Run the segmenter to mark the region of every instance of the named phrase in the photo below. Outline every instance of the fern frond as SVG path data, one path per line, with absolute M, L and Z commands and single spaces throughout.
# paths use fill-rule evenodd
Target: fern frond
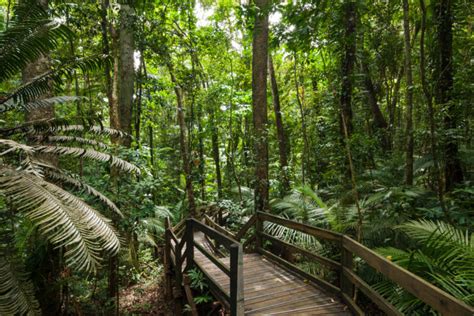
M 21 264 L 12 258 L 4 256 L 0 256 L 0 315 L 41 315 L 40 307 L 35 297 L 33 284 L 31 282 L 23 271 Z
M 100 261 L 102 251 L 114 254 L 119 251 L 120 243 L 115 231 L 110 224 L 110 220 L 105 218 L 79 198 L 55 185 L 28 173 L 4 167 L 0 170 L 0 189 L 15 205 L 17 209 L 25 214 L 39 229 L 50 242 L 57 247 L 66 247 L 65 255 L 67 264 L 80 270 L 95 271 Z

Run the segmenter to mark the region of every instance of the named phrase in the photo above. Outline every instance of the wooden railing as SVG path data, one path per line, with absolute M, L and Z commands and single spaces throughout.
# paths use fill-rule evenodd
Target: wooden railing
M 365 261 L 368 265 L 424 302 L 439 312 L 444 315 L 469 316 L 474 315 L 474 309 L 463 302 L 457 299 L 426 281 L 401 267 L 347 236 L 327 230 L 307 225 L 262 212 L 258 212 L 255 220 L 256 242 L 256 251 L 287 268 L 293 272 L 329 291 L 340 296 L 356 315 L 361 315 L 365 314 L 357 304 L 354 298 L 355 288 L 359 290 L 388 315 L 402 315 L 398 310 L 357 275 L 354 270 L 354 257 L 358 257 Z M 271 222 L 309 235 L 321 240 L 333 243 L 341 251 L 341 260 L 338 262 L 284 241 L 268 234 L 263 230 L 264 222 Z M 296 253 L 312 261 L 318 262 L 328 269 L 336 272 L 339 276 L 339 285 L 334 285 L 325 280 L 304 271 L 291 262 L 264 249 L 264 241 L 268 241 L 292 253 Z M 241 238 L 240 233 L 235 236 Z
M 244 311 L 243 278 L 243 256 L 242 245 L 228 235 L 198 221 L 194 219 L 187 219 L 185 223 L 185 230 L 181 239 L 178 238 L 173 229 L 169 224 L 169 220 L 167 221 L 165 249 L 165 268 L 174 270 L 176 282 L 181 285 L 183 280 L 183 273 L 196 266 L 207 278 L 210 286 L 224 302 L 228 306 L 231 315 L 243 315 Z M 208 273 L 199 263 L 194 260 L 195 248 L 199 251 L 220 270 L 230 278 L 230 284 L 229 291 L 225 291 L 218 283 L 214 282 L 212 277 Z M 227 250 L 230 256 L 230 264 L 227 266 L 218 258 L 199 243 L 195 242 L 194 237 L 196 232 L 200 232 Z M 167 289 L 171 291 L 171 287 L 166 281 Z

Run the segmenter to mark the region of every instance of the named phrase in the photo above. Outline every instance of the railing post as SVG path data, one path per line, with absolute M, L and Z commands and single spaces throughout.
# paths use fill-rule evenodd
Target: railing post
M 218 213 L 218 224 L 222 226 L 223 224 L 223 219 L 222 208 L 219 208 Z
M 187 219 L 186 222 L 186 232 L 184 237 L 182 238 L 186 238 L 186 249 L 185 253 L 186 259 L 186 266 L 185 270 L 187 271 L 192 268 L 194 259 L 194 236 L 193 219 Z
M 342 240 L 341 247 L 341 266 L 340 277 L 341 289 L 342 293 L 348 296 L 348 298 L 352 299 L 354 295 L 354 290 L 353 285 L 349 278 L 346 277 L 344 273 L 344 268 L 346 268 L 352 272 L 353 266 L 353 253 L 345 247 L 345 238 L 343 235 Z
M 233 243 L 230 247 L 230 300 L 231 316 L 237 316 L 244 315 L 244 296 L 243 289 L 244 291 L 243 270 L 243 252 L 242 245 Z
M 255 230 L 256 244 L 256 251 L 259 252 L 259 251 L 262 247 L 262 239 L 260 233 L 264 232 L 263 231 L 263 223 L 261 217 L 257 211 L 256 216 L 256 220 L 255 224 L 256 232 Z
M 169 218 L 165 218 L 165 245 L 163 258 L 163 262 L 165 273 L 165 295 L 167 299 L 171 299 L 172 297 L 172 282 L 171 278 L 172 274 L 171 253 L 171 248 L 170 223 Z

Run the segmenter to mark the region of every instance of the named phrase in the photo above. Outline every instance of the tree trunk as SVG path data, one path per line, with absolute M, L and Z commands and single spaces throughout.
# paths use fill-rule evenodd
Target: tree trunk
M 343 58 L 341 66 L 342 83 L 341 88 L 340 103 L 342 116 L 340 122 L 340 126 L 342 138 L 344 138 L 345 134 L 343 120 L 345 121 L 348 137 L 350 138 L 353 130 L 352 117 L 352 100 L 353 74 L 356 57 L 356 22 L 357 18 L 356 3 L 352 1 L 347 1 L 343 4 L 345 29 L 344 36 Z
M 409 7 L 408 0 L 403 0 L 403 19 L 404 31 L 405 53 L 405 63 L 406 85 L 406 152 L 405 183 L 408 185 L 413 185 L 413 154 L 414 150 L 413 129 L 413 87 L 412 70 L 411 51 L 410 34 L 409 11 Z
M 132 120 L 133 97 L 135 80 L 134 59 L 134 10 L 132 6 L 128 4 L 121 4 L 119 15 L 119 31 L 117 35 L 114 28 L 110 27 L 113 44 L 113 52 L 114 60 L 113 79 L 106 74 L 107 84 L 112 83 L 111 87 L 107 87 L 109 100 L 109 108 L 110 124 L 112 128 L 120 130 L 128 134 L 128 136 L 117 138 L 112 136 L 112 142 L 128 148 L 131 146 Z M 115 299 L 115 314 L 118 315 L 119 297 L 119 289 L 118 256 L 112 256 L 109 261 L 108 297 Z M 116 190 L 116 194 L 120 194 L 119 189 L 119 179 L 120 175 L 117 168 L 111 168 L 112 187 Z M 108 48 L 107 36 L 106 27 L 107 29 L 106 11 L 102 13 L 102 33 L 104 49 Z M 108 2 L 103 4 L 102 11 L 107 10 Z M 132 234 L 126 234 L 129 240 L 136 237 Z M 112 216 L 112 220 L 117 223 L 118 219 Z
M 304 107 L 304 101 L 300 95 L 300 88 L 297 70 L 297 54 L 295 51 L 294 58 L 294 78 L 295 82 L 296 98 L 301 118 L 301 126 L 303 142 L 302 162 L 301 168 L 302 174 L 302 182 L 304 186 L 306 179 L 306 169 L 308 166 L 308 162 L 309 142 L 307 134 L 306 117 Z
M 452 0 L 438 0 L 435 7 L 437 22 L 437 36 L 438 54 L 436 62 L 435 79 L 436 84 L 435 91 L 435 101 L 440 107 L 445 109 L 444 127 L 446 131 L 452 132 L 457 128 L 459 116 L 455 102 L 452 101 L 453 78 L 453 59 L 452 44 L 453 40 L 452 29 L 453 22 L 452 7 Z M 444 150 L 445 158 L 445 190 L 448 192 L 452 190 L 456 184 L 461 183 L 464 177 L 459 156 L 459 145 L 456 137 L 447 137 Z
M 379 106 L 377 98 L 377 94 L 373 83 L 370 74 L 370 70 L 366 60 L 361 61 L 362 68 L 364 75 L 364 82 L 367 93 L 368 101 L 372 115 L 375 128 L 379 131 L 379 135 L 381 139 L 381 146 L 384 151 L 390 150 L 391 144 L 389 137 L 388 130 L 388 125 L 386 120 Z
M 184 107 L 183 93 L 181 88 L 178 83 L 174 73 L 174 68 L 170 61 L 167 65 L 171 80 L 174 85 L 174 90 L 176 95 L 177 103 L 177 118 L 178 124 L 180 128 L 180 149 L 182 161 L 186 184 L 185 183 L 186 188 L 185 189 L 188 202 L 189 213 L 191 217 L 195 217 L 195 202 L 191 171 L 191 164 L 189 154 L 189 149 L 187 139 L 187 129 L 185 120 Z
M 450 218 L 444 201 L 443 182 L 440 168 L 437 148 L 436 133 L 435 113 L 433 105 L 432 95 L 426 78 L 425 59 L 425 45 L 424 41 L 426 28 L 426 8 L 424 0 L 420 0 L 420 7 L 422 12 L 421 25 L 420 48 L 420 76 L 423 92 L 425 96 L 427 104 L 430 129 L 430 136 L 431 150 L 434 166 L 435 176 L 437 183 L 437 191 L 439 202 L 448 222 L 450 222 Z
M 270 0 L 255 0 L 256 8 L 256 13 L 253 37 L 252 74 L 252 96 L 253 114 L 254 134 L 255 140 L 254 144 L 255 156 L 255 174 L 256 178 L 255 189 L 255 211 L 263 211 L 268 209 L 269 192 L 268 173 L 268 141 L 267 118 L 267 71 L 268 49 L 268 34 L 269 30 L 268 19 L 268 14 L 270 7 Z
M 288 164 L 288 144 L 287 137 L 283 122 L 280 103 L 280 97 L 271 54 L 269 54 L 268 59 L 268 69 L 270 77 L 273 107 L 274 108 L 279 150 L 279 156 L 281 180 L 282 185 L 281 186 L 282 189 L 280 193 L 281 197 L 285 196 L 290 190 L 290 186 Z
M 144 50 L 143 46 L 140 50 L 140 61 L 138 79 L 138 90 L 136 102 L 135 123 L 134 130 L 135 128 L 135 134 L 136 148 L 140 148 L 141 130 L 142 103 L 143 97 L 143 84 L 147 77 L 145 60 L 144 55 Z
M 120 50 L 119 63 L 119 73 L 118 92 L 119 100 L 118 98 L 119 115 L 120 129 L 129 135 L 133 132 L 131 127 L 134 89 L 135 80 L 134 59 L 134 31 L 133 27 L 134 21 L 134 9 L 128 4 L 122 4 L 120 11 L 119 52 Z M 130 147 L 131 143 L 131 137 L 123 137 L 120 144 L 126 147 Z
M 220 163 L 219 140 L 218 127 L 217 122 L 215 116 L 215 110 L 212 108 L 210 111 L 211 129 L 212 137 L 211 135 L 212 149 L 212 153 L 215 165 L 215 169 L 217 186 L 217 192 L 219 201 L 222 197 L 222 179 Z

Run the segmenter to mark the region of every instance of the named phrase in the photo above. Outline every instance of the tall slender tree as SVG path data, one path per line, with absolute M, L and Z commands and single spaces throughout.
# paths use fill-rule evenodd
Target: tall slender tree
M 269 28 L 268 17 L 270 6 L 270 0 L 255 0 L 256 10 L 255 21 L 253 33 L 252 78 L 252 100 L 253 112 L 255 161 L 255 207 L 256 211 L 262 211 L 268 208 L 269 194 L 268 171 L 268 144 L 267 113 L 267 69 Z
M 134 58 L 134 51 L 135 47 L 134 38 L 134 14 L 133 1 L 126 1 L 121 4 L 120 13 L 119 46 L 119 67 L 118 90 L 119 126 L 122 131 L 131 135 L 132 131 L 132 118 L 133 100 L 135 79 Z M 126 136 L 123 140 L 122 146 L 130 147 L 131 143 L 131 138 Z
M 356 36 L 357 14 L 356 1 L 344 1 L 343 5 L 344 23 L 343 53 L 341 67 L 342 84 L 341 86 L 340 101 L 341 111 L 343 118 L 341 116 L 341 134 L 344 139 L 344 133 L 343 121 L 344 119 L 347 130 L 348 137 L 352 136 L 353 127 L 352 118 L 353 114 L 352 107 L 353 73 L 356 59 Z
M 277 134 L 279 150 L 279 160 L 281 171 L 281 182 L 282 186 L 281 195 L 282 196 L 286 195 L 290 189 L 290 185 L 288 165 L 288 141 L 286 132 L 284 126 L 281 109 L 280 98 L 279 90 L 272 58 L 271 52 L 268 57 L 268 69 L 270 78 L 272 97 L 273 106 L 275 114 L 275 123 L 277 130 Z
M 437 47 L 437 58 L 435 64 L 435 81 L 436 85 L 435 90 L 435 102 L 441 107 L 445 109 L 444 128 L 452 136 L 458 125 L 458 119 L 459 115 L 457 107 L 455 103 L 452 99 L 453 81 L 453 46 L 452 48 L 453 38 L 452 29 L 453 25 L 452 0 L 439 0 L 435 2 L 436 19 L 437 25 L 436 29 Z M 456 184 L 462 182 L 464 177 L 459 156 L 459 145 L 456 137 L 448 136 L 446 140 L 444 151 L 445 157 L 445 191 L 451 191 Z
M 403 16 L 404 34 L 405 56 L 406 93 L 405 102 L 406 100 L 406 137 L 405 182 L 408 185 L 413 185 L 413 158 L 414 150 L 413 127 L 413 90 L 412 67 L 410 32 L 410 24 L 409 5 L 408 0 L 403 0 Z

